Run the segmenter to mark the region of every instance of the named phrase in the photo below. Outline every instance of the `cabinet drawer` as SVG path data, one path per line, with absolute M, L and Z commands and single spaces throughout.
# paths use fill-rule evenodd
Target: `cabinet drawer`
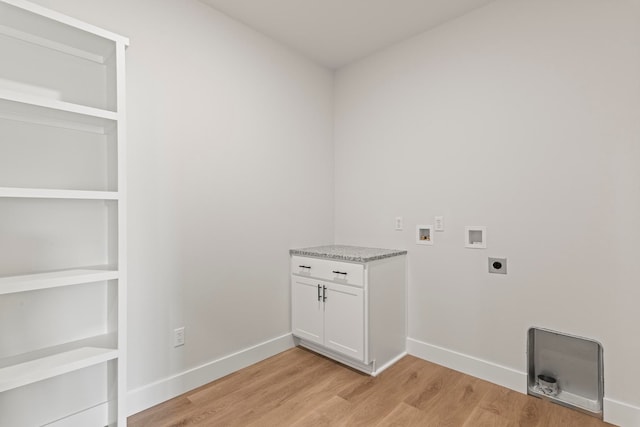
M 333 260 L 307 257 L 292 256 L 291 261 L 291 273 L 295 275 L 318 278 L 319 279 L 345 284 L 362 287 L 364 282 L 364 266 L 361 264 L 351 263 Z
M 310 277 L 323 278 L 320 274 L 322 270 L 322 266 L 321 262 L 325 260 L 320 259 L 296 256 L 291 256 L 291 273 L 295 275 Z

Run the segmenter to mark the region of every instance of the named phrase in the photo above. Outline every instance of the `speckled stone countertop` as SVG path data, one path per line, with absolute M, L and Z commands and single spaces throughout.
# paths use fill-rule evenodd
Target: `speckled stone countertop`
M 407 254 L 406 250 L 387 249 L 340 245 L 329 245 L 324 246 L 296 249 L 291 249 L 289 254 L 294 255 L 316 257 L 355 262 L 367 262 Z

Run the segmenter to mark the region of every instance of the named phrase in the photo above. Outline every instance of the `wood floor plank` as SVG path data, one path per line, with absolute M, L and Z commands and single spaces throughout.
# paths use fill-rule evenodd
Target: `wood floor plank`
M 274 407 L 248 426 L 261 427 L 267 425 L 292 425 L 311 411 L 316 407 L 318 403 L 323 403 L 329 400 L 336 395 L 337 391 L 348 384 L 358 380 L 363 375 L 346 368 L 333 370 L 332 375 L 325 375 L 321 372 L 319 378 L 314 380 L 312 385 L 302 390 L 281 404 Z
M 170 426 L 167 422 L 173 415 L 183 413 L 189 409 L 192 404 L 185 395 L 181 395 L 164 403 L 134 415 L 128 418 L 128 425 L 152 426 L 157 425 Z
M 191 418 L 192 425 L 204 425 L 229 426 L 240 425 L 244 426 L 249 424 L 285 401 L 292 398 L 306 387 L 311 387 L 317 382 L 321 380 L 323 372 L 329 364 L 328 360 L 323 363 L 312 365 L 297 365 L 285 368 L 283 375 L 275 375 L 268 387 L 257 387 L 250 393 L 246 392 L 247 388 L 242 388 L 215 401 L 204 405 L 207 412 L 197 419 Z M 293 382 L 289 379 L 293 377 L 298 379 Z M 206 419 L 201 417 L 206 415 Z
M 466 422 L 461 427 L 518 427 L 517 423 L 507 418 L 504 418 L 498 414 L 489 410 L 487 410 L 481 407 L 476 407 L 471 413 Z
M 426 410 L 434 414 L 430 421 L 430 425 L 439 426 L 462 426 L 469 417 L 471 413 L 489 390 L 490 384 L 484 381 L 474 378 L 464 377 L 458 375 L 460 379 L 450 388 L 446 395 L 442 393 L 434 402 L 438 405 Z
M 343 426 L 347 417 L 353 410 L 353 406 L 351 403 L 339 396 L 334 396 L 324 403 L 320 403 L 318 407 L 311 409 L 310 413 L 292 424 L 293 427 L 300 427 Z
M 165 417 L 161 425 L 166 426 L 197 425 L 204 425 L 213 424 L 215 420 L 222 418 L 225 414 L 237 411 L 240 407 L 237 402 L 246 402 L 246 396 L 248 392 L 246 385 L 251 384 L 253 389 L 258 390 L 259 396 L 268 391 L 278 391 L 268 386 L 272 384 L 286 384 L 287 379 L 299 373 L 306 372 L 309 365 L 313 360 L 318 367 L 329 362 L 316 360 L 313 354 L 305 352 L 297 352 L 291 357 L 282 353 L 271 358 L 268 363 L 257 364 L 227 376 L 215 382 L 218 387 L 210 387 L 204 386 L 190 392 L 185 395 L 192 404 L 183 410 L 174 412 Z M 154 426 L 159 425 L 144 420 L 142 425 Z
M 240 391 L 245 385 L 250 384 L 256 388 L 260 388 L 266 384 L 282 380 L 277 377 L 285 377 L 291 374 L 291 371 L 298 368 L 303 369 L 310 364 L 318 359 L 313 353 L 303 351 L 292 354 L 284 352 L 267 359 L 270 363 L 258 363 L 224 377 L 216 381 L 217 388 L 206 385 L 186 394 L 193 403 L 205 402 L 215 400 L 225 396 L 229 394 L 229 390 L 236 392 Z
M 371 426 L 392 412 L 407 396 L 412 389 L 406 385 L 418 377 L 419 366 L 416 365 L 414 358 L 408 357 L 403 359 L 377 377 L 366 380 L 366 386 L 358 388 L 359 393 L 349 393 L 340 395 L 354 404 L 354 409 L 345 420 L 348 426 Z
M 487 427 L 600 427 L 611 425 L 592 417 L 547 401 L 518 393 L 411 356 L 405 357 L 376 377 L 371 377 L 302 348 L 294 348 L 135 415 L 128 419 L 130 427 L 226 426 L 259 427 L 352 427 L 356 426 Z
M 401 401 L 388 415 L 375 424 L 376 427 L 413 427 L 424 426 L 425 413 L 412 406 Z
M 462 382 L 463 378 L 453 374 L 453 372 L 445 368 L 439 369 L 431 376 L 423 387 L 412 391 L 411 396 L 405 400 L 409 404 L 423 411 L 428 411 L 438 407 L 442 402 L 446 402 L 449 393 L 457 387 L 458 382 Z
M 589 427 L 602 425 L 600 421 L 590 416 L 564 407 L 545 400 L 536 399 L 538 405 L 539 417 L 539 421 L 537 425 L 540 427 L 555 424 L 565 427 Z
M 506 419 L 515 424 L 518 420 L 522 407 L 526 404 L 527 400 L 522 398 L 521 394 L 509 389 L 504 388 L 493 384 L 482 400 L 479 402 L 478 407 L 486 412 L 491 413 L 502 419 Z

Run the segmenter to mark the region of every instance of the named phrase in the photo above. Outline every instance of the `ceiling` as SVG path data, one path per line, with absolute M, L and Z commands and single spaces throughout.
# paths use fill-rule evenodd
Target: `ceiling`
M 316 62 L 330 68 L 338 68 L 348 63 L 368 55 L 375 51 L 430 29 L 442 23 L 467 13 L 494 0 L 200 0 L 221 12 L 290 47 Z

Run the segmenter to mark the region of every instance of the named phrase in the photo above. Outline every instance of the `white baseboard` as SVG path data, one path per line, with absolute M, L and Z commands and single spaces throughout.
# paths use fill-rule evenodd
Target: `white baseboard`
M 127 407 L 129 416 L 168 400 L 241 369 L 284 351 L 294 347 L 293 336 L 289 333 L 275 338 L 180 373 L 133 390 L 129 391 L 127 397 Z
M 434 345 L 426 343 L 411 338 L 407 338 L 407 352 L 411 355 L 493 383 L 516 391 L 525 394 L 527 393 L 527 373 L 519 371 L 468 355 Z
M 616 425 L 623 427 L 635 427 L 640 426 L 640 407 L 635 406 L 608 398 L 604 398 L 604 421 Z
M 372 373 L 372 376 L 376 376 L 378 375 L 401 359 L 408 354 L 406 351 L 399 354 L 395 357 L 385 364 L 381 366 L 376 368 L 375 372 Z
M 374 377 L 378 375 L 383 371 L 395 363 L 408 353 L 404 352 L 399 354 L 385 364 L 379 367 L 373 362 L 366 364 L 360 361 L 354 360 L 339 353 L 331 350 L 322 345 L 307 341 L 296 337 L 294 340 L 295 343 L 314 352 L 357 370 L 365 373 Z

